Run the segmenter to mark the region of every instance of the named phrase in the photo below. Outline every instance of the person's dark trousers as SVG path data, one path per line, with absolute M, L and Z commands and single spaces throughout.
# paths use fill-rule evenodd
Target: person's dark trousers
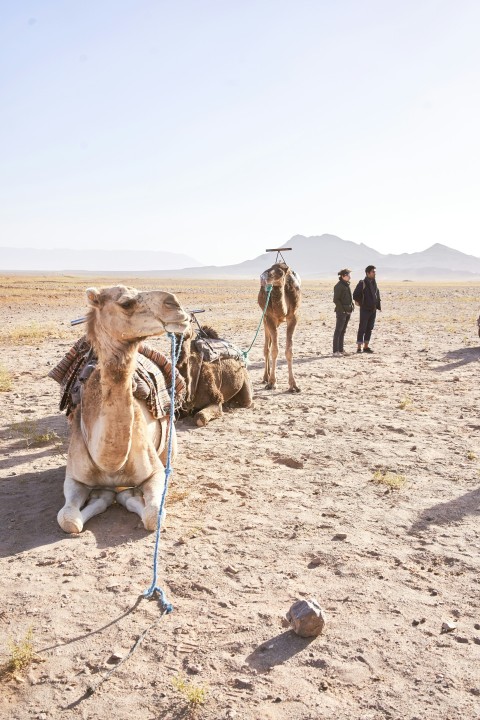
M 373 329 L 375 324 L 376 314 L 376 310 L 368 310 L 361 307 L 360 312 L 359 326 L 357 336 L 357 343 L 369 343 Z
M 347 326 L 350 319 L 350 313 L 344 313 L 336 310 L 336 325 L 333 340 L 333 352 L 343 352 L 344 348 L 344 338 Z

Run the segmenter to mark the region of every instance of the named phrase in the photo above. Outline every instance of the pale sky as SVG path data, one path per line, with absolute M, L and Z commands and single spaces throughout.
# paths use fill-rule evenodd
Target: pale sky
M 288 241 L 292 235 L 334 234 L 385 253 L 415 252 L 438 242 L 480 257 L 480 79 L 480 0 L 97 0 L 4 2 L 0 3 L 0 246 L 50 248 L 153 249 L 186 253 L 204 263 L 221 265 L 249 259 Z

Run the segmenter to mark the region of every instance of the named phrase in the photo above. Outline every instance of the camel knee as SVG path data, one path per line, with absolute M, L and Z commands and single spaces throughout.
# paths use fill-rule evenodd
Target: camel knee
M 144 527 L 147 531 L 154 531 L 157 529 L 158 519 L 158 515 L 159 509 L 152 506 L 150 507 L 146 507 L 144 511 L 142 516 L 142 520 Z M 165 518 L 167 512 L 163 508 L 160 519 L 160 524 L 162 524 Z
M 64 532 L 71 534 L 77 534 L 82 532 L 84 524 L 79 510 L 71 507 L 65 506 L 58 512 L 57 519 L 59 525 Z

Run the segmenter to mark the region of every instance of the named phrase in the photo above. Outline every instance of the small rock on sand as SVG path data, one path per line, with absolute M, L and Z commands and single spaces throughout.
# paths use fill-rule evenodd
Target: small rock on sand
M 311 637 L 318 636 L 323 630 L 325 623 L 325 615 L 323 610 L 315 599 L 310 599 L 309 601 L 301 600 L 294 603 L 289 610 L 286 617 L 292 628 L 296 634 L 302 637 Z

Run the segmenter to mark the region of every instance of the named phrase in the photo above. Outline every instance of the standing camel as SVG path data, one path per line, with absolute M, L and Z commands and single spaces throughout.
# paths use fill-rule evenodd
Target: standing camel
M 183 333 L 189 325 L 189 318 L 172 294 L 160 291 L 139 292 L 133 288 L 118 285 L 100 291 L 89 287 L 87 294 L 90 310 L 87 317 L 87 337 L 99 361 L 84 386 L 81 400 L 71 415 L 71 433 L 64 486 L 65 504 L 58 514 L 58 523 L 66 533 L 80 533 L 86 521 L 105 510 L 115 499 L 130 511 L 139 514 L 146 530 L 155 530 L 165 481 L 164 472 L 167 450 L 161 424 L 148 410 L 145 401 L 136 399 L 132 391 L 132 377 L 135 370 L 138 347 L 145 338 L 166 332 Z
M 264 352 L 265 362 L 265 370 L 263 380 L 266 384 L 266 389 L 274 389 L 276 385 L 276 365 L 278 353 L 278 328 L 281 323 L 286 322 L 286 346 L 285 353 L 288 365 L 289 387 L 289 392 L 301 392 L 295 381 L 293 370 L 293 337 L 298 319 L 298 312 L 301 300 L 300 278 L 284 261 L 273 265 L 260 276 L 261 285 L 258 300 L 260 306 L 264 311 L 267 299 L 266 285 L 272 285 L 272 290 L 266 311 L 263 319 L 265 336 Z

